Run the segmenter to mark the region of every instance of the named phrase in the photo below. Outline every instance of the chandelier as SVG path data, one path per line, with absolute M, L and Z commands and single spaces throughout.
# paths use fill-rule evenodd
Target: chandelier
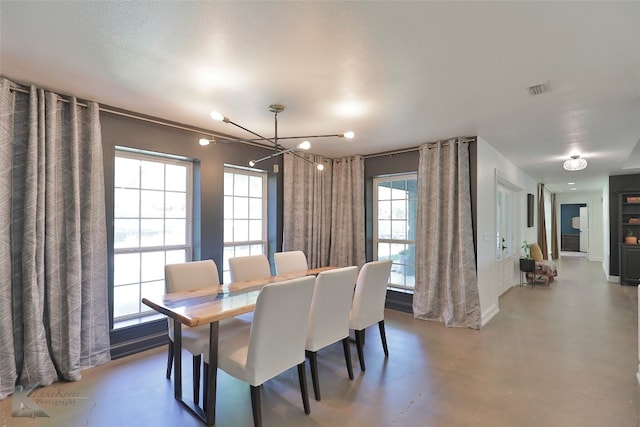
M 214 139 L 216 138 L 208 139 L 204 138 L 199 141 L 200 145 L 207 145 L 210 143 L 225 142 L 248 142 L 253 143 L 265 141 L 271 144 L 274 149 L 274 153 L 259 159 L 250 160 L 248 163 L 250 167 L 254 167 L 258 163 L 287 153 L 291 153 L 304 160 L 312 164 L 320 171 L 324 169 L 324 164 L 314 162 L 296 152 L 300 150 L 307 150 L 312 146 L 308 139 L 328 137 L 334 137 L 352 139 L 356 135 L 351 131 L 336 134 L 297 136 L 292 136 L 284 137 L 278 136 L 278 114 L 284 111 L 285 106 L 281 104 L 271 104 L 268 108 L 270 112 L 274 113 L 274 136 L 270 138 L 265 137 L 242 126 L 230 120 L 230 119 L 215 111 L 211 112 L 211 119 L 233 125 L 257 137 L 253 139 L 246 139 L 242 138 L 232 139 L 224 138 Z M 303 141 L 292 148 L 287 149 L 280 144 L 279 140 L 291 140 L 293 139 L 301 139 Z
M 587 161 L 579 156 L 578 155 L 574 155 L 569 159 L 563 162 L 563 169 L 567 171 L 579 171 L 585 169 L 587 166 Z

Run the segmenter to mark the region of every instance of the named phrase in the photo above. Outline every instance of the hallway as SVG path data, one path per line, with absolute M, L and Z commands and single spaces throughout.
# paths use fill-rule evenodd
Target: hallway
M 311 395 L 311 415 L 304 415 L 298 389 L 297 374 L 294 369 L 267 383 L 263 389 L 263 418 L 266 426 L 421 427 L 491 426 L 640 427 L 640 388 L 636 379 L 638 362 L 637 289 L 606 282 L 600 264 L 578 257 L 563 257 L 558 263 L 558 277 L 549 287 L 514 287 L 500 298 L 500 313 L 481 331 L 445 328 L 441 324 L 415 320 L 410 315 L 388 310 L 386 319 L 390 356 L 385 362 L 376 328 L 369 331 L 365 349 L 368 370 L 364 374 L 354 365 L 355 381 L 348 380 L 341 346 L 337 345 L 318 354 L 323 401 L 317 403 Z M 92 426 L 202 426 L 173 400 L 172 381 L 165 380 L 166 346 L 86 371 L 78 383 L 60 383 L 34 392 L 31 396 L 49 414 L 49 418 L 11 418 L 12 397 L 0 402 L 0 427 Z M 219 376 L 216 427 L 252 426 L 249 387 L 221 372 Z M 190 372 L 185 368 L 185 394 L 190 393 Z M 358 358 L 352 346 L 353 361 Z

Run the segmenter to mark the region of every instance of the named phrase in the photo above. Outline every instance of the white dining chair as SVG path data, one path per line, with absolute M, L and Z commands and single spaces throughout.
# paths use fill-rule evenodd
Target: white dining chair
M 203 261 L 195 261 L 177 264 L 169 264 L 165 266 L 165 292 L 169 293 L 219 286 L 219 279 L 217 266 L 213 260 L 205 260 Z M 193 393 L 194 402 L 198 405 L 199 397 L 200 369 L 202 361 L 202 354 L 208 351 L 209 341 L 209 325 L 204 325 L 195 327 L 182 327 L 182 347 L 193 355 Z M 171 373 L 175 349 L 174 342 L 174 330 L 173 319 L 168 318 L 168 334 L 169 338 L 168 355 L 166 375 L 167 379 L 171 378 Z
M 351 266 L 319 273 L 316 279 L 308 324 L 305 349 L 310 361 L 313 387 L 316 401 L 321 401 L 318 373 L 317 358 L 317 352 L 331 344 L 342 341 L 345 359 L 349 378 L 353 380 L 353 373 L 349 343 L 349 318 L 358 270 L 357 266 Z
M 271 276 L 271 270 L 268 259 L 265 255 L 261 254 L 257 255 L 229 258 L 230 277 L 232 282 L 246 281 L 258 279 L 266 278 Z
M 287 274 L 287 273 L 305 271 L 308 269 L 307 259 L 303 251 L 286 251 L 284 252 L 280 252 L 274 253 L 274 259 L 276 275 Z
M 391 260 L 369 262 L 364 265 L 359 273 L 355 288 L 355 291 L 350 316 L 349 327 L 355 331 L 356 343 L 361 370 L 365 372 L 365 364 L 363 350 L 365 329 L 373 324 L 378 323 L 382 343 L 385 357 L 389 355 L 387 346 L 384 322 L 384 310 L 386 297 L 386 293 L 392 262 Z
M 229 333 L 221 332 L 218 344 L 218 367 L 230 375 L 250 385 L 250 390 L 254 423 L 256 427 L 262 426 L 260 392 L 263 383 L 291 368 L 297 366 L 304 411 L 309 415 L 310 411 L 306 381 L 305 360 L 305 340 L 315 280 L 314 276 L 306 276 L 301 278 L 265 285 L 257 299 L 252 323 L 245 326 L 235 328 Z M 205 353 L 205 362 L 208 363 L 208 354 Z

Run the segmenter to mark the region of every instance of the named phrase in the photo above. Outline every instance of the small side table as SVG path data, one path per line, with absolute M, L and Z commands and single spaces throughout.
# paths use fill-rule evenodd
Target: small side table
M 531 258 L 520 258 L 519 262 L 520 274 L 520 286 L 524 285 L 523 276 L 526 280 L 526 284 L 529 285 L 530 283 L 527 276 L 528 273 L 534 273 L 536 268 L 535 264 L 535 260 Z

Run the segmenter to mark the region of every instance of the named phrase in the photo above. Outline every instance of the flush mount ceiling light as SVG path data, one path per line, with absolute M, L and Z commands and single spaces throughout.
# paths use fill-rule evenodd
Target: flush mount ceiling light
M 270 112 L 274 113 L 274 136 L 270 138 L 265 137 L 242 126 L 232 121 L 223 115 L 214 111 L 210 113 L 213 120 L 220 121 L 231 124 L 259 138 L 256 139 L 235 139 L 213 140 L 220 142 L 244 141 L 253 143 L 264 141 L 268 142 L 274 147 L 274 153 L 259 159 L 249 161 L 249 166 L 253 167 L 258 163 L 268 159 L 271 159 L 286 153 L 291 153 L 304 160 L 314 165 L 319 170 L 323 170 L 324 166 L 296 153 L 299 150 L 307 150 L 312 146 L 308 140 L 313 138 L 334 137 L 352 139 L 356 135 L 352 131 L 336 134 L 299 136 L 278 137 L 278 114 L 284 111 L 284 105 L 278 104 L 271 104 L 268 108 Z M 287 149 L 278 142 L 286 139 L 301 139 L 305 141 L 292 148 Z M 207 145 L 212 140 L 200 139 L 200 145 Z
M 587 166 L 587 161 L 579 156 L 575 155 L 563 163 L 563 169 L 569 171 L 579 171 L 585 169 Z

